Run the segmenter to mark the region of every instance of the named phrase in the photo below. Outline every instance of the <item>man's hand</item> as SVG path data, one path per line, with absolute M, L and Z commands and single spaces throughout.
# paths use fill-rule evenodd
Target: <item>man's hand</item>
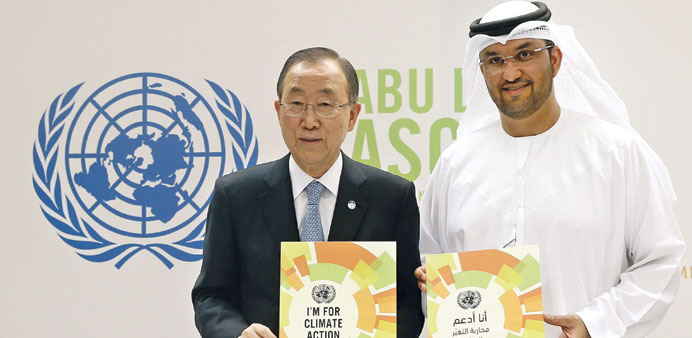
M 254 323 L 244 330 L 239 338 L 276 338 L 276 336 L 271 332 L 269 328 L 261 324 Z
M 575 314 L 571 314 L 562 316 L 558 315 L 552 315 L 544 314 L 544 319 L 545 323 L 552 325 L 562 327 L 562 332 L 559 338 L 591 338 L 591 337 L 584 323 L 580 317 Z
M 426 286 L 427 281 L 426 270 L 425 266 L 420 266 L 414 271 L 414 275 L 418 281 L 418 286 L 421 291 L 425 293 L 427 292 L 427 284 Z

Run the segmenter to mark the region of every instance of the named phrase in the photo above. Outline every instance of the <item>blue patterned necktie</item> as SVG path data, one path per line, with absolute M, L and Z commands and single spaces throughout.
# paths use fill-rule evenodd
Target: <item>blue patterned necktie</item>
M 303 222 L 300 235 L 301 241 L 324 241 L 324 235 L 319 212 L 319 201 L 325 189 L 324 185 L 317 181 L 312 181 L 306 188 L 308 196 L 308 201 L 307 212 Z

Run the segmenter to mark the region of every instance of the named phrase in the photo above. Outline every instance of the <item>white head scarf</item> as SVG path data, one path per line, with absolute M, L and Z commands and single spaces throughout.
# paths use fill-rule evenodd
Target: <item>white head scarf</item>
M 463 69 L 463 99 L 468 105 L 461 119 L 458 134 L 461 137 L 499 119 L 499 113 L 497 107 L 491 99 L 479 69 L 479 53 L 485 48 L 495 43 L 505 44 L 509 40 L 529 38 L 551 40 L 563 51 L 563 57 L 560 70 L 554 80 L 554 86 L 557 102 L 562 108 L 606 120 L 631 130 L 627 111 L 624 104 L 607 82 L 602 79 L 593 61 L 576 39 L 570 26 L 558 24 L 552 21 L 528 21 L 519 25 L 508 34 L 494 37 L 482 34 L 475 35 L 468 41 Z M 536 5 L 521 1 L 509 1 L 494 7 L 481 19 L 480 23 L 502 20 L 524 14 L 528 11 L 539 9 Z
M 676 199 L 667 169 L 652 149 L 631 126 L 626 108 L 623 102 L 608 83 L 602 79 L 593 61 L 576 39 L 572 27 L 565 25 L 560 25 L 552 21 L 529 21 L 518 25 L 509 34 L 494 37 L 482 34 L 474 35 L 467 44 L 463 73 L 463 99 L 468 105 L 461 119 L 457 134 L 458 139 L 500 119 L 498 109 L 490 97 L 482 75 L 479 71 L 479 53 L 485 48 L 495 43 L 505 44 L 509 40 L 529 38 L 552 40 L 562 51 L 563 57 L 560 70 L 553 83 L 557 101 L 563 110 L 587 115 L 616 124 L 634 133 L 646 150 L 647 161 L 655 170 L 659 179 L 671 198 Z M 508 1 L 493 8 L 481 19 L 480 23 L 495 21 L 517 16 L 538 9 L 536 5 L 522 1 Z

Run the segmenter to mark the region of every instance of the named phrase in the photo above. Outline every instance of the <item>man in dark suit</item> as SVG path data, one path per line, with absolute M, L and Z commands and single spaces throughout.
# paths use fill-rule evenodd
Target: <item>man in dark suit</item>
M 280 243 L 284 241 L 315 240 L 344 241 L 397 241 L 397 336 L 417 338 L 423 325 L 420 294 L 412 273 L 419 264 L 419 215 L 413 183 L 375 168 L 353 161 L 340 151 L 344 138 L 354 127 L 361 108 L 358 102 L 358 80 L 352 64 L 332 50 L 325 48 L 311 48 L 296 52 L 286 61 L 278 80 L 275 106 L 283 137 L 290 153 L 281 159 L 227 175 L 217 180 L 213 198 L 209 207 L 202 269 L 192 293 L 197 328 L 203 337 L 277 337 L 279 328 Z

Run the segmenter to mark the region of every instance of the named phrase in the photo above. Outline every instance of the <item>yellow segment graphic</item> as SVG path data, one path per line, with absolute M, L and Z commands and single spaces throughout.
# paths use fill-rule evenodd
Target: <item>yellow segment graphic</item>
M 308 242 L 282 242 L 282 253 L 281 262 L 283 270 L 287 270 L 293 267 L 293 259 L 299 256 L 305 256 L 308 262 L 312 260 L 311 256 Z
M 508 266 L 502 266 L 495 282 L 501 286 L 504 290 L 508 290 L 512 289 L 521 283 L 523 279 L 520 274 L 518 274 L 515 270 Z
M 525 338 L 544 338 L 544 321 L 529 320 L 531 319 L 527 320 L 524 333 L 522 337 Z
M 458 269 L 457 265 L 454 260 L 454 257 L 450 255 L 441 255 L 438 257 L 434 257 L 434 259 L 426 261 L 426 274 L 429 279 L 436 279 L 440 275 L 438 271 L 441 267 L 448 266 L 452 270 L 456 270 Z
M 428 318 L 433 318 L 433 319 L 437 318 L 437 314 L 440 306 L 436 303 L 432 302 L 428 302 L 427 305 Z M 428 326 L 429 338 L 433 338 L 432 337 L 433 334 L 437 333 L 438 330 L 437 325 L 437 320 L 428 320 Z
M 379 278 L 375 271 L 368 264 L 361 260 L 356 265 L 350 277 L 358 284 L 360 288 L 366 288 L 378 280 Z
M 393 323 L 385 321 L 379 321 L 378 324 L 378 329 L 374 337 L 375 338 L 396 338 L 396 323 Z
M 293 299 L 293 297 L 285 292 L 281 291 L 280 294 L 280 316 L 279 321 L 280 327 L 284 327 L 289 325 L 289 315 L 288 317 L 289 312 L 288 310 Z

